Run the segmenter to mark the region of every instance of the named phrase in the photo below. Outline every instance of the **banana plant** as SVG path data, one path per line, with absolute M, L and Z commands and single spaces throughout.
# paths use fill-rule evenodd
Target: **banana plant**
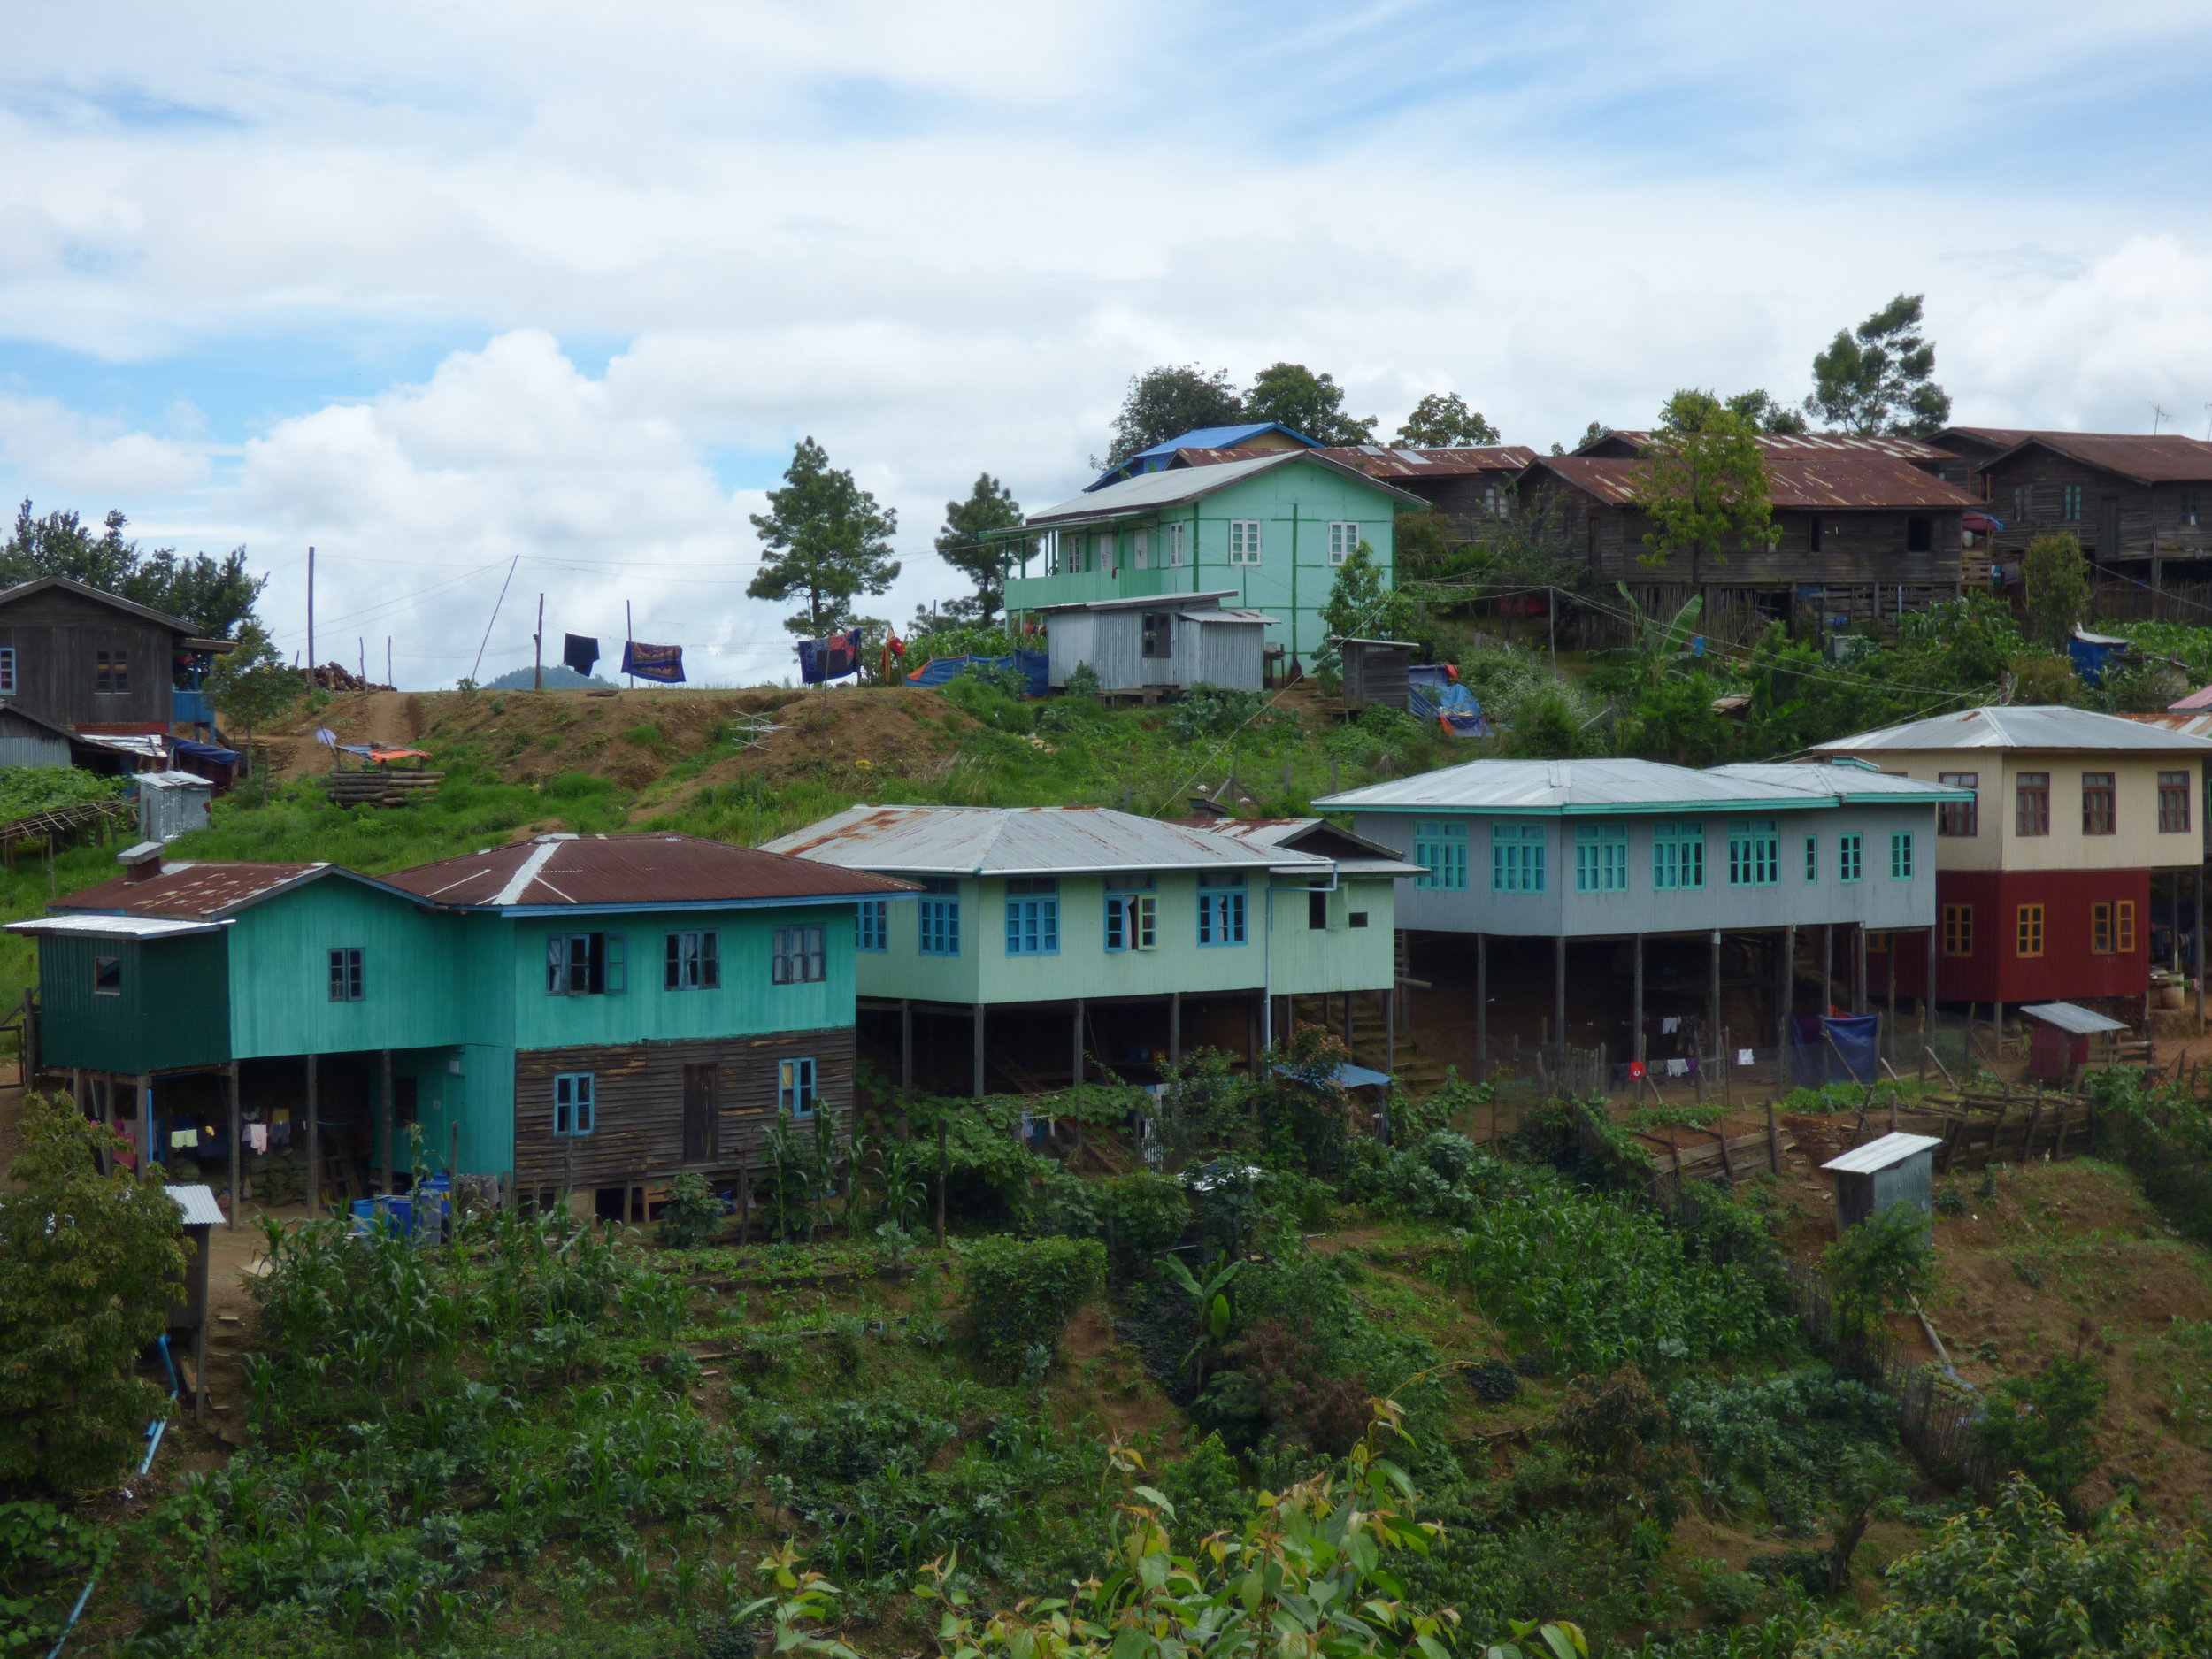
M 1231 1327 L 1232 1311 L 1225 1292 L 1244 1263 L 1217 1256 L 1208 1268 L 1209 1277 L 1202 1282 L 1178 1256 L 1171 1255 L 1161 1257 L 1171 1280 L 1191 1299 L 1194 1316 L 1195 1340 L 1182 1362 L 1194 1367 L 1194 1387 L 1202 1389 L 1205 1379 L 1205 1359 L 1210 1348 L 1217 1348 L 1225 1341 Z

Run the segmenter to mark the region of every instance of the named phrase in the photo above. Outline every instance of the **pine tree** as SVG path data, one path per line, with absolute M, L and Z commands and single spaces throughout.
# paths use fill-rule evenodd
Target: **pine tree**
M 1807 411 L 1841 430 L 1862 435 L 1933 435 L 1948 422 L 1951 403 L 1947 394 L 1932 380 L 1936 349 L 1921 335 L 1924 296 L 1901 294 L 1852 331 L 1840 331 L 1812 364 L 1815 388 L 1804 403 Z
M 966 501 L 947 502 L 944 527 L 935 541 L 936 550 L 948 565 L 968 576 L 977 589 L 972 596 L 954 601 L 946 611 L 958 620 L 991 625 L 1004 605 L 1004 585 L 1025 545 L 1020 537 L 992 536 L 988 533 L 1018 527 L 1022 522 L 1021 507 L 1003 484 L 986 472 L 979 475 Z
M 1113 435 L 1102 470 L 1119 465 L 1133 455 L 1191 430 L 1240 423 L 1248 419 L 1240 394 L 1229 380 L 1226 369 L 1202 372 L 1196 365 L 1156 366 L 1132 379 L 1113 428 Z
M 872 494 L 857 487 L 850 472 L 831 468 L 826 450 L 810 436 L 797 445 L 782 488 L 768 492 L 771 511 L 749 518 L 767 551 L 747 592 L 750 597 L 778 602 L 798 596 L 805 608 L 785 619 L 785 627 L 799 637 L 818 639 L 851 625 L 853 599 L 861 594 L 879 595 L 897 578 L 901 566 L 890 555 L 889 538 L 896 530 L 895 511 L 879 508 Z

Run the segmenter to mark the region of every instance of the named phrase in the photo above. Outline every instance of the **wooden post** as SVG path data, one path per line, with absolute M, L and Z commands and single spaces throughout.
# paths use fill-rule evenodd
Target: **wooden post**
M 2195 1003 L 2200 1031 L 2206 1019 L 2206 995 L 2204 980 L 2205 961 L 2204 934 L 2205 920 L 2205 882 L 2203 867 L 2200 863 L 2195 870 L 2193 881 L 2194 924 L 2193 937 L 2192 964 L 2195 982 Z
M 229 1187 L 230 1205 L 227 1224 L 230 1230 L 236 1231 L 242 1198 L 240 1142 L 241 1118 L 239 1063 L 234 1060 L 227 1065 L 227 1092 L 228 1112 L 229 1164 Z
M 1778 1093 L 1789 1087 L 1789 1064 L 1792 1015 L 1793 1011 L 1795 936 L 1794 924 L 1783 927 L 1778 991 L 1778 1048 L 1775 1087 Z
M 1479 933 L 1475 936 L 1477 997 L 1476 1023 L 1477 1052 L 1476 1079 L 1479 1086 L 1486 1080 L 1488 1061 L 1487 986 L 1486 936 Z
M 1084 1036 L 1085 1001 L 1077 997 L 1072 1005 L 1071 1081 L 1073 1086 L 1080 1086 L 1084 1080 Z
M 380 1112 L 383 1148 L 382 1166 L 382 1191 L 388 1194 L 393 1193 L 395 1185 L 393 1141 L 396 1136 L 396 1119 L 391 1049 L 380 1050 Z
M 1721 1034 L 1722 1015 L 1721 960 L 1722 937 L 1720 930 L 1713 929 L 1709 934 L 1709 1014 L 1705 1027 L 1708 1042 L 1717 1041 Z
M 1887 982 L 1887 1018 L 1886 1035 L 1893 1047 L 1895 1041 L 1897 1010 L 1897 988 L 1898 933 L 1893 930 L 1886 934 L 1886 969 Z
M 1932 1033 L 1938 991 L 1939 924 L 1926 930 L 1925 963 L 1926 977 L 1923 1002 L 1923 1025 L 1924 1038 Z
M 738 1243 L 741 1248 L 749 1242 L 750 1199 L 749 1148 L 740 1146 L 738 1179 L 740 1229 Z
M 1348 1053 L 1353 1049 L 1355 1038 L 1354 1023 L 1355 993 L 1348 991 L 1342 996 L 1342 1033 L 1344 1044 Z
M 1778 1175 L 1780 1169 L 1778 1125 L 1774 1102 L 1770 1099 L 1765 1106 L 1766 1125 L 1770 1171 Z
M 1396 1003 L 1397 993 L 1394 987 L 1379 993 L 1382 1002 L 1385 1038 L 1385 1071 L 1394 1077 L 1397 1007 Z
M 902 998 L 900 1002 L 901 1037 L 901 1060 L 900 1087 L 910 1092 L 913 1087 L 913 1014 L 911 999 Z
M 935 1233 L 937 1245 L 941 1248 L 946 1241 L 947 1227 L 947 1187 L 949 1165 L 947 1121 L 941 1105 L 938 1120 L 938 1161 L 936 1184 Z
M 1853 1015 L 1863 1015 L 1868 1010 L 1868 968 L 1867 933 L 1863 923 L 1852 924 L 1851 931 L 1853 963 Z
M 1724 1026 L 1719 1033 L 1719 1048 L 1717 1058 L 1722 1075 L 1722 1095 L 1724 1115 L 1732 1110 L 1732 1077 L 1733 1061 L 1729 1033 Z
M 972 1005 L 972 1096 L 980 1100 L 986 1094 L 986 1061 L 985 1057 L 986 1018 L 984 1005 L 979 1002 Z
M 1630 1052 L 1632 1061 L 1640 1063 L 1646 1059 L 1645 1023 L 1644 934 L 1633 934 L 1632 949 L 1632 1043 Z
M 2044 1093 L 2042 1086 L 2039 1084 L 2028 1125 L 2024 1135 L 2021 1160 L 2024 1164 L 2030 1161 L 2032 1156 L 2032 1140 L 2044 1109 Z
M 1177 991 L 1170 993 L 1169 1004 L 1169 1056 L 1171 1066 L 1179 1066 L 1181 1059 L 1181 994 Z
M 308 1172 L 305 1190 L 310 1219 L 320 1217 L 322 1167 L 320 1157 L 319 1116 L 319 1055 L 311 1052 L 306 1056 L 305 1102 L 305 1140 Z
M 1833 1004 L 1833 943 L 1834 924 L 1826 922 L 1822 928 L 1822 957 L 1821 1006 L 1818 1011 L 1824 1018 L 1831 1013 Z
M 1553 1034 L 1559 1046 L 1558 1055 L 1563 1059 L 1567 1040 L 1566 1007 L 1566 964 L 1567 941 L 1563 933 L 1555 939 L 1555 988 Z

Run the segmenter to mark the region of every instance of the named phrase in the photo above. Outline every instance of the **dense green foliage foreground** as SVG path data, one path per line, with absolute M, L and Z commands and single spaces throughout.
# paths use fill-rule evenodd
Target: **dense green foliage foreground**
M 1101 1133 L 1143 1099 L 1179 1173 L 1079 1178 L 1012 1136 L 1017 1103 L 902 1102 L 919 1133 L 830 1148 L 841 1201 L 795 1141 L 789 1186 L 757 1219 L 784 1243 L 702 1242 L 680 1210 L 658 1237 L 499 1212 L 468 1217 L 448 1244 L 272 1225 L 241 1449 L 221 1466 L 62 1509 L 23 1483 L 0 1511 L 0 1611 L 16 1647 L 42 1648 L 96 1567 L 100 1586 L 72 1644 L 85 1653 L 731 1655 L 778 1648 L 867 1654 L 1483 1653 L 1487 1647 L 1749 1656 L 2212 1652 L 2212 1567 L 2200 1544 L 2131 1516 L 2069 1514 L 2073 1464 L 2049 1432 L 2061 1392 L 2023 1387 L 2005 1432 L 2030 1475 L 1982 1509 L 1952 1471 L 1911 1469 L 1886 1395 L 1802 1347 L 1765 1209 L 1716 1192 L 1662 1210 L 1641 1195 L 1632 1148 L 1570 1103 L 1540 1110 L 1499 1156 L 1412 1112 L 1406 1149 L 1345 1137 L 1341 1109 L 1291 1077 L 1250 1085 L 1209 1057 L 1158 1102 L 1103 1084 L 1056 1102 Z M 1834 1260 L 1839 1289 L 1909 1283 L 1925 1241 L 1908 1233 Z M 937 1110 L 947 1110 L 955 1236 L 942 1248 L 921 1240 Z M 1873 1519 L 1892 1526 L 1886 1606 L 1861 1612 L 1864 1536 Z M 1748 1571 L 1728 1569 L 1685 1535 L 1692 1523 L 1754 1540 Z M 1326 1040 L 1305 1032 L 1279 1059 L 1309 1074 L 1327 1065 Z

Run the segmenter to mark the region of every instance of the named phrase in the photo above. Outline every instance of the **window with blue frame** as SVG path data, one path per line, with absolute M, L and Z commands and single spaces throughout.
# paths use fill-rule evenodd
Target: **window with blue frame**
M 1628 846 L 1626 825 L 1616 823 L 1578 824 L 1576 830 L 1577 891 L 1583 893 L 1616 893 L 1627 891 Z
M 1240 874 L 1216 874 L 1199 877 L 1198 944 L 1203 947 L 1242 945 L 1247 942 L 1247 898 L 1244 876 Z
M 1849 833 L 1839 836 L 1838 859 L 1839 879 L 1844 882 L 1856 882 L 1863 878 L 1863 836 L 1858 833 Z
M 823 982 L 826 979 L 826 928 L 820 924 L 805 924 L 772 929 L 772 979 L 777 985 Z
M 956 879 L 929 878 L 925 880 L 925 894 L 918 902 L 918 953 L 955 957 L 961 954 L 960 902 Z
M 578 1137 L 590 1135 L 595 1128 L 595 1076 L 591 1073 L 565 1073 L 554 1076 L 553 1134 L 563 1137 Z
M 1492 826 L 1492 891 L 1499 893 L 1540 894 L 1546 890 L 1546 829 L 1542 824 L 1496 823 Z
M 1033 956 L 1057 954 L 1057 882 L 1051 878 L 1018 878 L 1007 880 L 1005 905 L 1005 949 L 1008 956 Z
M 1463 890 L 1467 887 L 1467 826 L 1464 821 L 1440 820 L 1417 820 L 1415 830 L 1414 861 L 1423 866 L 1425 873 L 1416 879 L 1417 888 Z
M 719 988 L 718 934 L 711 931 L 671 933 L 664 937 L 664 987 L 668 990 Z
M 1893 880 L 1911 880 L 1914 875 L 1914 834 L 1910 832 L 1896 832 L 1892 833 L 1890 842 L 1890 876 Z
M 1705 886 L 1705 841 L 1701 821 L 1660 820 L 1654 824 L 1654 888 L 1661 890 L 1699 889 Z
M 626 935 L 595 933 L 549 935 L 547 948 L 547 994 L 553 995 L 623 995 L 626 990 Z
M 1104 949 L 1110 952 L 1153 949 L 1156 941 L 1156 898 L 1153 876 L 1109 876 L 1104 882 Z
M 818 1099 L 817 1084 L 817 1062 L 812 1056 L 780 1061 L 777 1102 L 778 1110 L 795 1119 L 812 1118 Z
M 1748 819 L 1731 825 L 1729 849 L 1729 886 L 1775 886 L 1778 877 L 1778 840 L 1774 819 Z
M 856 949 L 862 951 L 880 952 L 887 950 L 887 900 L 861 901 L 856 907 Z
M 364 949 L 356 948 L 334 948 L 329 950 L 329 1000 L 334 1002 L 359 1002 L 365 1000 Z
M 1809 883 L 1816 883 L 1818 879 L 1818 835 L 1807 835 L 1804 839 L 1804 879 Z

